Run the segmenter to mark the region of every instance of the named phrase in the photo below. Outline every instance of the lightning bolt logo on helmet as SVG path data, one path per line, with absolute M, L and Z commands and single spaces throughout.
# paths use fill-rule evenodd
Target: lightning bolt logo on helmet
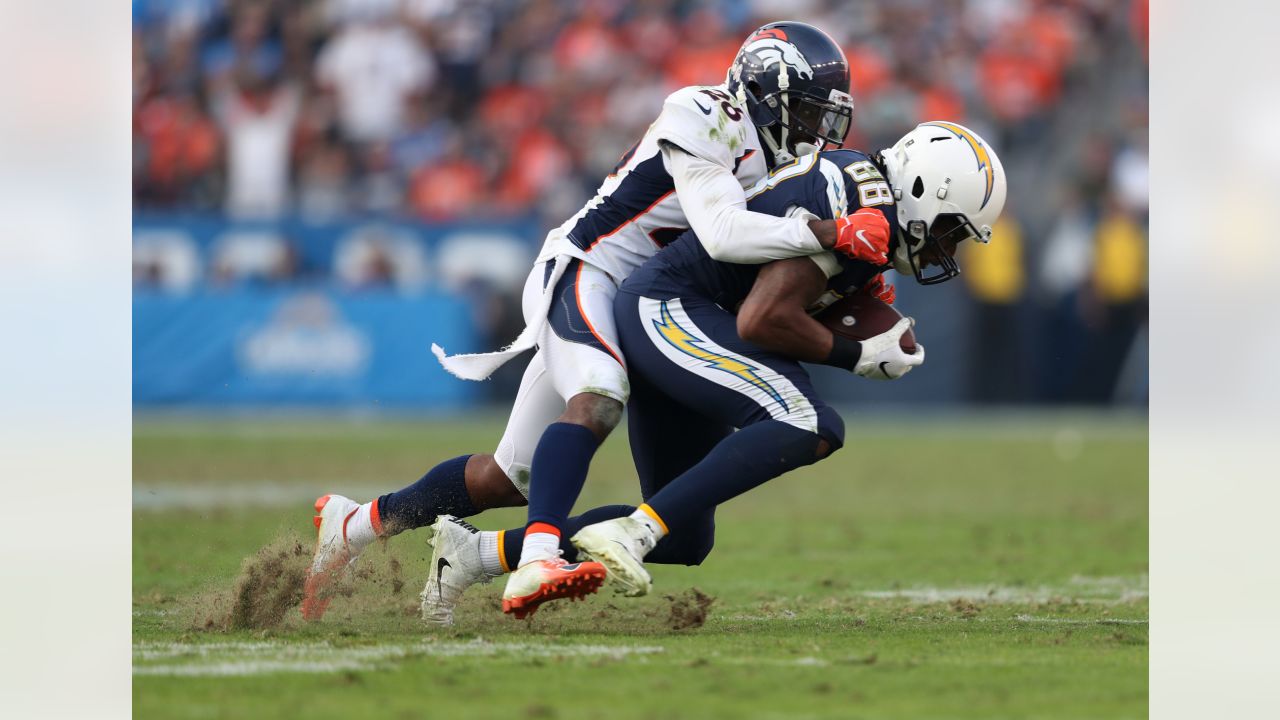
M 922 125 L 939 127 L 951 132 L 967 144 L 973 153 L 978 166 L 978 170 L 984 174 L 985 187 L 983 200 L 980 209 L 985 208 L 991 197 L 995 179 L 994 170 L 987 147 L 965 127 L 950 122 L 940 121 L 932 121 Z

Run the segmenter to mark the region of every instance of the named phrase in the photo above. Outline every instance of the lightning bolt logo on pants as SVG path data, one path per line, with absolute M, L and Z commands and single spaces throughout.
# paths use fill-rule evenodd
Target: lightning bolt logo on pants
M 651 320 L 654 326 L 662 337 L 671 345 L 686 354 L 703 361 L 710 367 L 734 375 L 762 391 L 779 404 L 784 412 L 790 411 L 781 394 L 759 375 L 757 368 L 736 358 L 711 351 L 697 344 L 707 342 L 695 336 L 676 322 L 669 311 L 667 301 L 662 301 L 660 308 L 661 321 Z

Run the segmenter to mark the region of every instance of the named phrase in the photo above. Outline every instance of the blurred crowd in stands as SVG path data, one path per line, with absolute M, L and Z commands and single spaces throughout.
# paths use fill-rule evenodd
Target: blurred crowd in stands
M 846 147 L 885 148 L 921 120 L 947 119 L 971 126 L 996 146 L 1009 176 L 1009 203 L 991 246 L 964 249 L 962 280 L 975 304 L 973 331 L 982 360 L 975 362 L 974 400 L 986 402 L 1145 400 L 1147 201 L 1147 0 L 527 0 L 134 0 L 133 129 L 135 208 L 141 212 L 198 211 L 251 222 L 298 216 L 315 222 L 352 217 L 394 217 L 420 223 L 525 217 L 542 231 L 572 216 L 656 115 L 666 94 L 686 84 L 718 84 L 748 31 L 769 20 L 796 19 L 818 25 L 842 45 L 851 64 L 855 117 Z M 393 253 L 375 258 L 387 278 L 397 274 Z

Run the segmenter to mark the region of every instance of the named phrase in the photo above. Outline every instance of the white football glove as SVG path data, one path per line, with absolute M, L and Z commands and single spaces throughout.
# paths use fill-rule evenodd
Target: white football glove
M 875 380 L 892 380 L 897 379 L 908 373 L 911 369 L 923 363 L 925 357 L 923 344 L 917 343 L 915 354 L 908 354 L 901 349 L 899 342 L 902 335 L 915 324 L 913 318 L 903 318 L 887 331 L 862 341 L 861 356 L 853 371 L 858 375 Z

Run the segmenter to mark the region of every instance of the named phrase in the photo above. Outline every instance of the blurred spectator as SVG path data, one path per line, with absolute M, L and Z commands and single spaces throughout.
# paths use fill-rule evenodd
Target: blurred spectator
M 299 171 L 297 207 L 301 215 L 309 221 L 317 222 L 334 219 L 346 213 L 350 205 L 351 194 L 349 187 L 350 166 L 345 149 L 337 143 L 322 141 L 313 145 L 303 156 L 303 162 Z
M 1007 207 L 994 227 L 990 244 L 966 242 L 960 244 L 959 260 L 963 277 L 975 300 L 974 352 L 972 357 L 970 390 L 972 399 L 981 403 L 1011 403 L 1026 396 L 1026 363 L 1022 345 L 1021 314 L 1025 277 L 1022 228 Z
M 142 103 L 134 117 L 135 147 L 135 193 L 139 200 L 148 204 L 171 204 L 182 203 L 204 205 L 203 199 L 216 181 L 212 174 L 217 166 L 217 159 L 220 143 L 216 127 L 204 113 L 193 94 L 159 95 Z
M 406 180 L 419 168 L 432 164 L 443 154 L 448 137 L 452 129 L 452 125 L 434 112 L 439 107 L 430 102 L 416 102 L 410 104 L 407 112 L 405 128 L 394 139 L 389 149 L 391 163 L 397 173 Z
M 996 39 L 980 59 L 981 84 L 985 92 L 985 97 L 996 117 L 1004 121 L 1018 121 L 1034 114 L 1055 98 L 1058 90 L 1058 80 L 1053 67 L 1030 39 L 1011 33 L 998 33 Z
M 265 0 L 242 0 L 233 6 L 234 10 L 231 20 L 231 30 L 227 37 L 217 39 L 207 44 L 201 54 L 200 63 L 204 75 L 211 84 L 220 84 L 233 76 L 247 73 L 263 78 L 277 75 L 282 70 L 284 57 L 283 48 L 277 37 L 273 36 L 271 5 Z
M 417 216 L 430 220 L 440 220 L 465 216 L 478 209 L 484 195 L 485 177 L 483 169 L 464 152 L 463 139 L 460 133 L 455 133 L 448 143 L 445 154 L 435 164 L 423 166 L 413 179 L 409 190 L 411 207 Z M 492 213 L 495 209 L 489 204 L 488 209 Z
M 273 218 L 281 215 L 288 209 L 290 189 L 289 177 L 291 162 L 290 154 L 301 101 L 301 91 L 291 84 L 282 84 L 247 67 L 240 70 L 234 83 L 228 83 L 215 88 L 214 109 L 226 137 L 227 155 L 226 211 L 230 216 L 240 218 Z
M 410 292 L 422 288 L 427 280 L 427 265 L 422 243 L 416 236 L 404 230 L 379 224 L 357 228 L 337 245 L 333 262 L 334 274 L 344 286 L 351 289 L 364 290 L 383 288 Z
M 1148 210 L 1149 200 L 1149 164 L 1145 130 L 1135 143 L 1126 145 L 1117 153 L 1110 173 L 1114 183 L 1118 201 L 1123 208 L 1139 217 L 1145 216 Z
M 608 80 L 617 66 L 613 60 L 622 49 L 612 25 L 612 20 L 618 8 L 617 4 L 604 0 L 584 0 L 579 16 L 561 30 L 555 42 L 553 57 L 560 68 L 576 79 L 587 82 Z
M 191 290 L 200 279 L 200 258 L 195 242 L 186 232 L 153 230 L 136 233 L 133 243 L 133 280 L 135 287 L 163 290 L 167 292 L 183 292 Z
M 690 15 L 681 29 L 681 39 L 672 50 L 666 65 L 668 80 L 673 89 L 689 85 L 714 85 L 724 82 L 728 70 L 742 44 L 742 38 L 727 33 L 718 15 L 708 10 L 701 10 Z
M 1147 253 L 1145 232 L 1139 223 L 1113 198 L 1108 201 L 1104 215 L 1097 226 L 1086 316 L 1090 331 L 1090 340 L 1078 380 L 1080 384 L 1077 396 L 1086 401 L 1105 402 L 1112 398 L 1123 363 L 1145 318 L 1146 313 Z
M 389 144 L 382 142 L 365 144 L 360 149 L 360 160 L 357 184 L 352 189 L 356 208 L 364 212 L 376 214 L 385 214 L 393 212 L 400 207 L 404 192 L 404 184 L 393 166 Z
M 1085 331 L 1082 311 L 1083 292 L 1093 265 L 1094 249 L 1093 243 L 1094 223 L 1081 194 L 1072 192 L 1062 204 L 1058 219 L 1052 228 L 1042 253 L 1038 275 L 1041 311 L 1036 322 L 1039 353 L 1036 357 L 1037 379 L 1037 397 L 1054 402 L 1064 402 L 1070 395 L 1083 351 Z
M 212 252 L 211 278 L 216 284 L 227 285 L 239 284 L 254 285 L 277 283 L 290 279 L 295 275 L 297 264 L 296 253 L 284 237 L 274 232 L 258 230 L 233 230 L 224 234 L 216 240 Z
M 436 69 L 434 62 L 411 30 L 397 23 L 389 10 L 370 9 L 368 16 L 346 22 L 324 46 L 316 60 L 316 81 L 321 87 L 334 93 L 337 102 L 339 122 L 345 138 L 356 142 L 391 141 L 402 128 L 407 104 L 412 98 L 426 94 L 434 80 Z

